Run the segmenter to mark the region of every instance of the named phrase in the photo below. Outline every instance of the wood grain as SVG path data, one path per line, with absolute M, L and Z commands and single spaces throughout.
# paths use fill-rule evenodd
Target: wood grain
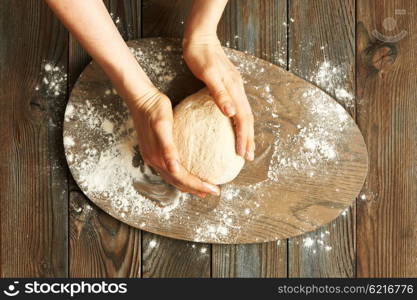
M 231 0 L 228 4 L 218 27 L 218 35 L 223 45 L 256 56 L 285 68 L 287 61 L 287 28 L 285 25 L 287 21 L 287 10 L 286 1 L 281 0 L 245 1 Z
M 218 29 L 219 37 L 224 45 L 244 51 L 285 67 L 287 62 L 287 50 L 286 27 L 282 25 L 287 21 L 286 1 L 229 1 Z M 212 277 L 285 277 L 287 273 L 287 240 L 283 240 L 278 243 L 274 242 L 261 244 L 243 245 L 213 245 L 212 272 Z
M 71 177 L 70 182 L 70 201 L 69 209 L 70 217 L 70 242 L 69 246 L 70 260 L 69 276 L 74 277 L 141 277 L 141 232 L 112 218 L 94 205 L 84 196 Z M 116 1 L 112 0 L 105 2 L 117 27 L 125 39 L 138 38 L 140 34 L 140 1 Z M 90 60 L 89 56 L 79 45 L 72 36 L 70 36 L 69 71 L 70 88 L 74 84 L 78 76 Z
M 417 8 L 417 1 L 371 1 L 359 0 L 357 4 L 357 69 L 358 121 L 366 140 L 370 154 L 370 172 L 361 196 L 357 201 L 357 277 L 417 277 L 417 230 L 417 200 L 417 158 L 416 154 L 417 138 L 417 95 L 416 91 L 417 81 L 417 22 L 416 18 Z M 406 36 L 389 41 L 382 39 L 378 40 L 374 30 L 387 37 L 392 38 L 404 31 Z M 390 27 L 384 22 L 389 17 L 394 18 L 396 27 Z
M 119 277 L 141 277 L 141 236 L 139 230 L 129 226 L 113 218 L 98 208 L 77 190 L 71 190 L 70 205 L 70 277 L 104 277 L 108 278 Z
M 354 58 L 355 32 L 355 4 L 354 0 L 344 1 L 335 1 L 319 0 L 315 1 L 299 0 L 289 1 L 289 59 L 290 63 L 289 70 L 299 76 L 317 84 L 319 80 L 312 77 L 324 62 L 330 62 L 332 66 L 341 68 L 340 72 L 325 76 L 332 76 L 330 84 L 325 82 L 320 87 L 335 97 L 335 87 L 342 87 L 349 93 L 354 94 L 354 71 L 355 62 Z M 330 224 L 314 232 L 290 239 L 289 244 L 289 277 L 352 277 L 355 273 L 355 206 Z M 354 116 L 355 106 L 343 101 L 339 102 Z
M 208 244 L 187 242 L 180 240 L 168 238 L 143 232 L 143 278 L 176 278 L 181 277 L 192 278 L 190 277 L 205 278 L 210 277 L 210 264 L 211 248 Z
M 212 272 L 212 277 L 219 278 L 235 278 L 276 277 L 287 277 L 287 240 L 278 240 L 280 241 L 259 244 L 237 245 L 213 245 Z
M 174 0 L 170 1 L 156 0 L 142 0 L 143 19 L 142 23 L 143 37 L 176 37 L 181 38 L 183 33 L 185 21 L 192 4 L 192 0 Z
M 143 254 L 143 277 L 210 277 L 211 249 L 210 245 L 197 243 L 194 249 L 189 242 L 169 239 L 147 232 L 143 232 L 143 244 L 142 248 Z M 166 1 L 162 0 L 144 0 L 142 10 L 144 18 L 142 27 L 143 31 L 143 37 L 159 36 L 166 37 L 181 37 L 184 25 L 184 19 L 193 1 L 187 0 Z M 158 247 L 152 247 L 153 243 Z M 201 252 L 202 248 L 207 250 Z
M 67 32 L 53 16 L 43 1 L 0 1 L 0 34 L 2 42 L 0 44 L 0 117 L 1 121 L 0 132 L 0 200 L 1 210 L 0 267 L 1 277 L 64 277 L 68 274 L 67 255 L 67 186 L 65 160 L 63 153 L 61 130 L 66 95 L 65 91 L 58 96 L 47 96 L 42 88 L 35 90 L 36 85 L 42 85 L 42 63 L 47 62 L 60 68 L 65 72 L 67 56 Z

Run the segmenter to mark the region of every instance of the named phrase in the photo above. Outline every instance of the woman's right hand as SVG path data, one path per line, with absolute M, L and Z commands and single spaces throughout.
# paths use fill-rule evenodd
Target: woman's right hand
M 180 161 L 178 152 L 174 143 L 173 134 L 173 114 L 171 101 L 168 97 L 155 88 L 138 99 L 128 102 L 128 106 L 132 114 L 135 128 L 138 136 L 140 152 L 145 163 L 155 169 L 166 182 L 176 187 L 182 191 L 203 197 L 207 194 L 219 195 L 220 191 L 218 187 L 209 183 L 204 182 L 197 177 L 189 173 L 182 165 Z

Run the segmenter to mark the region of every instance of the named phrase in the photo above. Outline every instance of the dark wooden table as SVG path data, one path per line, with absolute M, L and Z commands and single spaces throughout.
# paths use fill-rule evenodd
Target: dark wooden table
M 0 5 L 0 218 L 0 268 L 2 277 L 27 276 L 55 277 L 354 277 L 417 276 L 417 131 L 417 0 L 231 0 L 219 27 L 219 34 L 223 43 L 283 66 L 299 76 L 316 83 L 311 74 L 327 59 L 343 70 L 333 79 L 345 86 L 348 92 L 356 96 L 353 105 L 344 105 L 357 121 L 365 137 L 370 155 L 370 171 L 362 193 L 352 208 L 329 225 L 303 236 L 271 243 L 247 245 L 205 245 L 170 239 L 131 228 L 108 216 L 83 196 L 68 172 L 62 146 L 62 122 L 69 91 L 89 58 L 41 0 L 1 0 Z M 160 36 L 181 36 L 190 1 L 143 0 L 117 1 L 105 1 L 124 39 Z M 68 76 L 62 93 L 55 96 L 35 89 L 42 79 L 41 67 L 46 61 L 62 68 Z M 375 38 L 375 31 L 390 37 L 389 41 Z M 405 37 L 392 38 L 404 31 Z

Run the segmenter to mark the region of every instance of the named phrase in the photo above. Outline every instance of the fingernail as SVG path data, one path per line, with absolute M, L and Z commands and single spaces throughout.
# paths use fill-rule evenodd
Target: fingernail
M 250 151 L 246 153 L 246 159 L 250 161 L 253 161 L 254 159 L 254 152 Z
M 236 113 L 234 108 L 231 104 L 227 104 L 224 106 L 224 110 L 226 114 L 226 115 L 230 117 L 235 115 L 235 113 Z
M 220 189 L 218 187 L 205 182 L 203 182 L 203 185 L 207 188 L 213 193 L 216 195 L 219 195 L 220 193 Z
M 173 159 L 174 160 L 169 160 L 167 163 L 167 165 L 169 172 L 175 172 L 179 171 L 179 164 L 177 160 Z

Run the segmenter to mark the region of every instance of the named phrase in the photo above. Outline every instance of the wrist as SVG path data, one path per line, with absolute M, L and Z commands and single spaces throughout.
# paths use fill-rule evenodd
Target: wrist
M 183 36 L 185 38 L 191 38 L 197 36 L 217 36 L 217 24 L 205 25 L 207 24 L 186 24 L 186 25 Z
M 161 93 L 155 86 L 151 85 L 152 86 L 146 86 L 136 93 L 124 98 L 125 102 L 130 109 L 136 108 L 135 109 L 146 107 L 147 103 L 152 101 L 157 98 Z
M 182 45 L 184 49 L 185 49 L 190 46 L 199 45 L 221 45 L 221 44 L 216 33 L 198 32 L 193 32 L 192 34 L 188 35 L 184 35 L 183 39 L 182 40 Z

